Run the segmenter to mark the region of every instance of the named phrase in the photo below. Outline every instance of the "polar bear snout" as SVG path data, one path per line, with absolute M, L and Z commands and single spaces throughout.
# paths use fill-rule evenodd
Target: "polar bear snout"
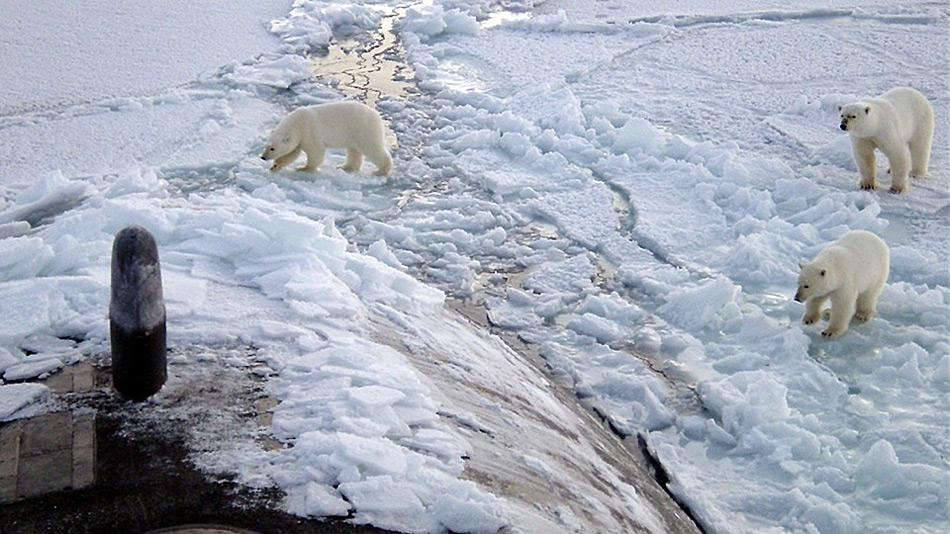
M 801 290 L 797 291 L 794 297 L 794 300 L 799 303 L 804 302 L 805 298 L 804 300 L 801 295 Z
M 845 119 L 841 121 L 840 125 L 840 129 L 844 131 L 847 131 L 848 127 L 847 119 Z

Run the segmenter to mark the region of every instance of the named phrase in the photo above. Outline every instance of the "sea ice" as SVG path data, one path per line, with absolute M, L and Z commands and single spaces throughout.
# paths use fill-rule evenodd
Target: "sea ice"
M 287 447 L 273 452 L 229 444 L 201 455 L 200 462 L 254 485 L 276 484 L 288 494 L 283 506 L 299 515 L 336 516 L 403 531 L 516 532 L 669 530 L 646 494 L 603 456 L 601 445 L 530 364 L 497 337 L 444 311 L 446 302 L 481 305 L 493 330 L 536 350 L 546 368 L 630 441 L 639 438 L 670 478 L 669 488 L 707 531 L 877 532 L 946 530 L 950 275 L 947 271 L 947 138 L 946 9 L 920 2 L 894 7 L 849 0 L 786 2 L 590 2 L 575 0 L 503 2 L 519 16 L 501 17 L 498 3 L 437 0 L 417 4 L 328 2 L 238 2 L 195 18 L 193 3 L 173 2 L 131 20 L 122 10 L 68 3 L 54 12 L 29 9 L 0 25 L 0 35 L 18 52 L 0 58 L 0 70 L 17 73 L 0 93 L 0 306 L 0 365 L 7 379 L 31 379 L 85 355 L 106 353 L 109 243 L 118 230 L 135 223 L 154 233 L 161 252 L 170 344 L 252 345 L 269 393 L 278 401 L 270 432 Z M 312 65 L 328 45 L 365 42 L 391 21 L 402 47 L 387 51 L 413 67 L 418 94 L 377 103 L 398 139 L 393 177 L 384 184 L 327 167 L 317 176 L 267 172 L 258 157 L 267 132 L 289 108 L 343 98 L 338 88 L 312 79 Z M 850 148 L 835 126 L 837 104 L 899 84 L 911 84 L 931 96 L 938 118 L 931 175 L 902 197 L 857 190 Z M 833 343 L 800 323 L 801 306 L 791 301 L 798 262 L 852 228 L 884 235 L 892 250 L 892 272 L 875 317 Z M 34 384 L 0 385 L 4 418 L 41 410 L 50 392 Z M 58 350 L 55 339 L 82 339 L 73 352 Z M 75 35 L 75 47 L 44 36 Z M 484 476 L 461 479 L 466 468 Z

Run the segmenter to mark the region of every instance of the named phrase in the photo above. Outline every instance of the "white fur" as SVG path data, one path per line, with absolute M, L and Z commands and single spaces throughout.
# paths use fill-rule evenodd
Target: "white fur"
M 867 99 L 839 107 L 841 121 L 840 128 L 849 132 L 852 145 L 852 152 L 861 176 L 860 185 L 861 189 L 874 189 L 876 185 L 876 172 L 875 149 L 880 149 L 889 160 L 891 179 L 891 191 L 898 194 L 908 189 L 908 176 L 924 178 L 928 175 L 928 166 L 934 129 L 934 113 L 931 105 L 923 94 L 909 87 L 899 87 L 890 90 L 879 97 Z
M 837 337 L 847 331 L 852 318 L 862 322 L 867 321 L 876 313 L 876 305 L 889 273 L 889 248 L 883 240 L 874 234 L 863 230 L 849 232 L 823 249 L 812 262 L 802 262 L 795 301 L 807 303 L 803 320 L 806 325 L 817 321 L 821 314 L 821 307 L 828 298 L 832 304 L 829 325 L 821 334 L 826 337 Z
M 378 167 L 374 175 L 383 176 L 390 172 L 393 163 L 386 147 L 383 121 L 375 110 L 361 103 L 350 101 L 341 101 L 300 108 L 293 111 L 283 118 L 271 135 L 262 156 L 263 160 L 275 160 L 271 170 L 276 171 L 289 164 L 303 152 L 307 155 L 307 163 L 296 170 L 303 171 L 314 171 L 324 162 L 326 148 L 346 148 L 346 162 L 340 168 L 348 172 L 360 171 L 364 155 Z

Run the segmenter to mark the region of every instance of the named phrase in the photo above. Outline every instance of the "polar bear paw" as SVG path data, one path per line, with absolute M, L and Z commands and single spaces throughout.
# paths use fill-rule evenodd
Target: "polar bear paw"
M 828 338 L 836 338 L 841 336 L 845 331 L 845 329 L 833 328 L 829 326 L 829 327 L 822 331 L 821 336 Z

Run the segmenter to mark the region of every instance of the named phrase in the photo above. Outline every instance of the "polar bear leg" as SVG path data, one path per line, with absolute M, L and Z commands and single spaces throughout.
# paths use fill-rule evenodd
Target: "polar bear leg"
M 855 312 L 856 296 L 852 293 L 836 295 L 832 300 L 831 315 L 828 326 L 821 334 L 825 337 L 837 337 L 845 333 L 848 329 L 851 320 Z
M 338 168 L 347 172 L 358 172 L 361 168 L 363 160 L 363 155 L 358 150 L 351 148 L 346 148 L 346 160 L 344 164 Z
M 901 193 L 906 191 L 908 187 L 908 178 L 911 166 L 911 154 L 909 149 L 902 145 L 886 153 L 890 165 L 891 183 L 890 191 L 893 193 Z
M 305 150 L 307 157 L 307 163 L 303 166 L 296 169 L 298 171 L 314 171 L 322 165 L 325 155 L 325 150 L 322 146 Z
M 295 160 L 298 157 L 302 150 L 299 146 L 289 153 L 283 156 L 276 158 L 270 170 L 274 172 L 278 171 Z
M 383 176 L 388 175 L 392 167 L 392 158 L 381 144 L 378 146 L 368 147 L 365 153 L 366 157 L 372 161 L 377 168 L 376 172 L 373 174 L 376 176 Z
M 920 126 L 917 133 L 911 140 L 909 144 L 911 163 L 910 175 L 917 178 L 925 178 L 929 175 L 928 171 L 933 133 L 933 124 L 925 124 Z
M 857 138 L 852 138 L 852 146 L 853 156 L 858 168 L 861 178 L 859 184 L 862 189 L 876 189 L 876 160 L 874 152 L 875 148 L 874 144 L 869 140 Z
M 827 299 L 827 295 L 822 297 L 815 297 L 807 300 L 805 313 L 803 319 L 804 324 L 813 324 L 820 318 L 821 308 L 824 303 Z
M 854 316 L 854 319 L 861 322 L 865 322 L 875 315 L 877 302 L 880 292 L 874 290 L 870 290 L 859 295 L 856 304 L 856 312 Z

